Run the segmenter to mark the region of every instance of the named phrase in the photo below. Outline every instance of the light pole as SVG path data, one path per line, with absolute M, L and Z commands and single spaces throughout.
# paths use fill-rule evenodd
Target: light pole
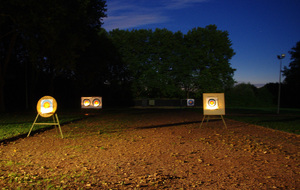
M 280 99 L 281 85 L 281 71 L 282 73 L 281 68 L 282 64 L 282 60 L 285 56 L 285 54 L 280 54 L 282 55 L 277 55 L 277 57 L 280 61 L 280 65 L 279 78 L 279 82 L 278 97 L 278 101 L 277 114 L 279 114 L 280 106 Z

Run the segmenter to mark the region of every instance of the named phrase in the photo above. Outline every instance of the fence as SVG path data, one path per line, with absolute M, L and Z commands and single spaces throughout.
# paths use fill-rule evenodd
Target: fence
M 187 101 L 187 99 L 136 99 L 138 100 L 134 100 L 134 106 L 137 107 L 193 107 L 193 106 L 188 106 Z M 194 100 L 194 107 L 198 107 L 202 107 L 203 103 L 203 100 L 201 99 L 192 99 Z

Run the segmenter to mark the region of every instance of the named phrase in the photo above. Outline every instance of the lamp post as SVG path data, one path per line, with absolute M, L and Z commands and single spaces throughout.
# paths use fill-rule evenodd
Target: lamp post
M 282 55 L 277 55 L 277 57 L 280 61 L 280 65 L 279 78 L 279 82 L 278 97 L 278 101 L 277 114 L 279 114 L 280 106 L 280 99 L 281 85 L 281 71 L 282 73 L 281 68 L 282 64 L 282 60 L 285 56 L 285 54 L 280 54 Z

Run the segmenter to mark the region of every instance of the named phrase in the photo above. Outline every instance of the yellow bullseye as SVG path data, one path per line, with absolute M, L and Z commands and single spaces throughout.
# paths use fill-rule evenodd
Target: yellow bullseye
M 45 108 L 49 108 L 50 107 L 50 103 L 49 102 L 45 102 L 43 106 Z

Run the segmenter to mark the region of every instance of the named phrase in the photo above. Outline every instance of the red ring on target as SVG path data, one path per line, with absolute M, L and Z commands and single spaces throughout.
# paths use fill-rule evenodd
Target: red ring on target
M 208 100 L 208 104 L 211 108 L 212 107 L 216 106 L 216 100 L 214 99 L 210 99 Z

